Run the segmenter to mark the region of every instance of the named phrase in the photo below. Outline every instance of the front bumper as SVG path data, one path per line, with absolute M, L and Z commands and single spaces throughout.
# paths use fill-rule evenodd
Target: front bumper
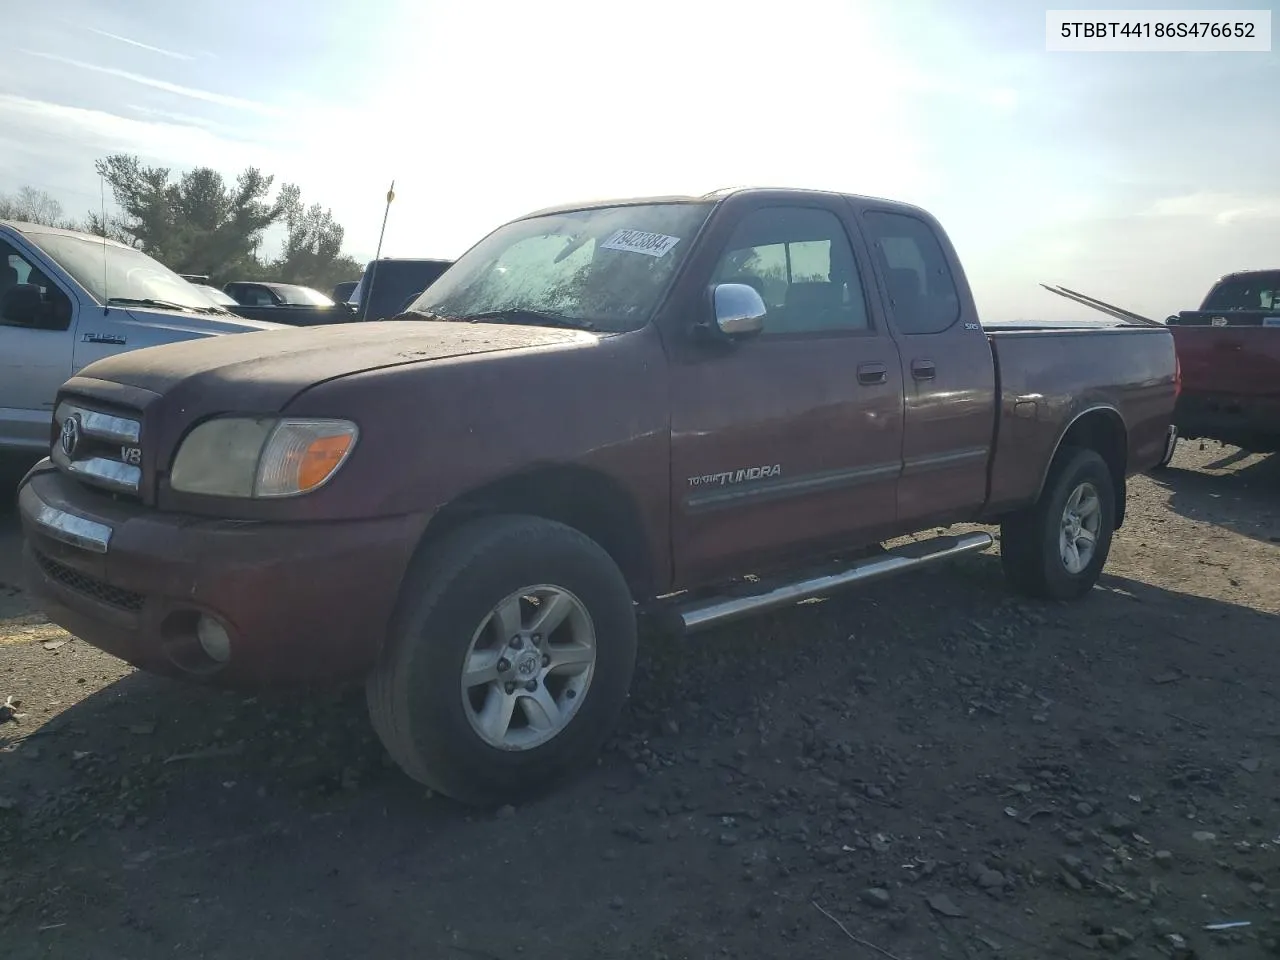
M 377 657 L 393 611 L 403 575 L 427 520 L 424 516 L 298 523 L 228 521 L 165 513 L 90 491 L 44 462 L 27 475 L 19 490 L 19 510 L 24 532 L 24 569 L 29 588 L 49 618 L 90 644 L 151 672 L 207 680 L 227 686 L 297 685 L 354 679 L 364 674 Z M 230 657 L 220 664 L 204 654 L 195 634 L 200 616 L 214 617 L 230 636 Z

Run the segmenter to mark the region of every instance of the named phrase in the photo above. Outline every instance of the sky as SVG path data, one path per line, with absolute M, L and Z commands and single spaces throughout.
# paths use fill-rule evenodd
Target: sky
M 1040 289 L 1041 282 L 1062 284 L 1155 318 L 1196 307 L 1215 278 L 1231 270 L 1280 264 L 1280 53 L 1046 53 L 1045 7 L 1025 0 L 787 0 L 652 0 L 640 5 L 588 0 L 336 0 L 173 4 L 167 0 L 46 0 L 5 21 L 5 54 L 0 60 L 0 193 L 28 185 L 48 191 L 77 218 L 100 204 L 95 158 L 124 151 L 178 171 L 207 164 L 232 177 L 249 164 L 302 187 L 305 201 L 322 203 L 347 229 L 347 249 L 362 261 L 375 252 L 388 183 L 397 183 L 382 255 L 454 258 L 500 223 L 541 207 L 576 200 L 658 194 L 695 194 L 735 185 L 795 186 L 887 197 L 923 205 L 941 220 L 964 263 L 982 315 L 996 319 L 1088 317 L 1093 313 Z

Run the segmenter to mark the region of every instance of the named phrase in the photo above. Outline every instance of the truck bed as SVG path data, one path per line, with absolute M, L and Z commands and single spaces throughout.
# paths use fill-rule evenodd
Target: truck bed
M 1009 507 L 1035 499 L 1045 473 L 1028 471 L 1027 464 L 1042 465 L 1045 472 L 1062 437 L 1075 420 L 1094 410 L 1120 430 L 1118 444 L 1125 457 L 1128 473 L 1147 469 L 1160 461 L 1167 439 L 1169 405 L 1173 395 L 1174 343 L 1164 326 L 1130 324 L 1115 320 L 1077 322 L 1029 321 L 984 324 L 995 357 L 999 403 L 987 510 L 994 516 Z M 1105 413 L 1108 409 L 1119 412 L 1123 420 Z

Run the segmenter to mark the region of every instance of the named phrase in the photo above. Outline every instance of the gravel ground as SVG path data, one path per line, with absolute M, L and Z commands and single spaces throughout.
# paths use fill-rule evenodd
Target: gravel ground
M 424 793 L 388 764 L 369 729 L 359 691 L 283 699 L 224 694 L 143 676 L 43 622 L 17 587 L 15 520 L 0 516 L 0 703 L 11 696 L 19 716 L 0 725 L 0 956 L 70 958 L 400 956 L 479 958 L 879 958 L 1280 957 L 1280 752 L 1280 461 L 1184 444 L 1171 471 L 1133 482 L 1129 518 L 1102 584 L 1086 602 L 1063 607 L 1012 600 L 993 552 L 682 643 L 651 638 L 622 727 L 596 769 L 534 806 L 476 814 Z

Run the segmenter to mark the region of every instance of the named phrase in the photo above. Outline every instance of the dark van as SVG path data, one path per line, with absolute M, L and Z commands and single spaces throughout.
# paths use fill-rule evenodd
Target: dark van
M 359 319 L 372 321 L 386 319 L 401 313 L 411 300 L 433 283 L 453 262 L 449 260 L 433 259 L 384 258 L 369 262 L 348 301 L 355 304 Z

